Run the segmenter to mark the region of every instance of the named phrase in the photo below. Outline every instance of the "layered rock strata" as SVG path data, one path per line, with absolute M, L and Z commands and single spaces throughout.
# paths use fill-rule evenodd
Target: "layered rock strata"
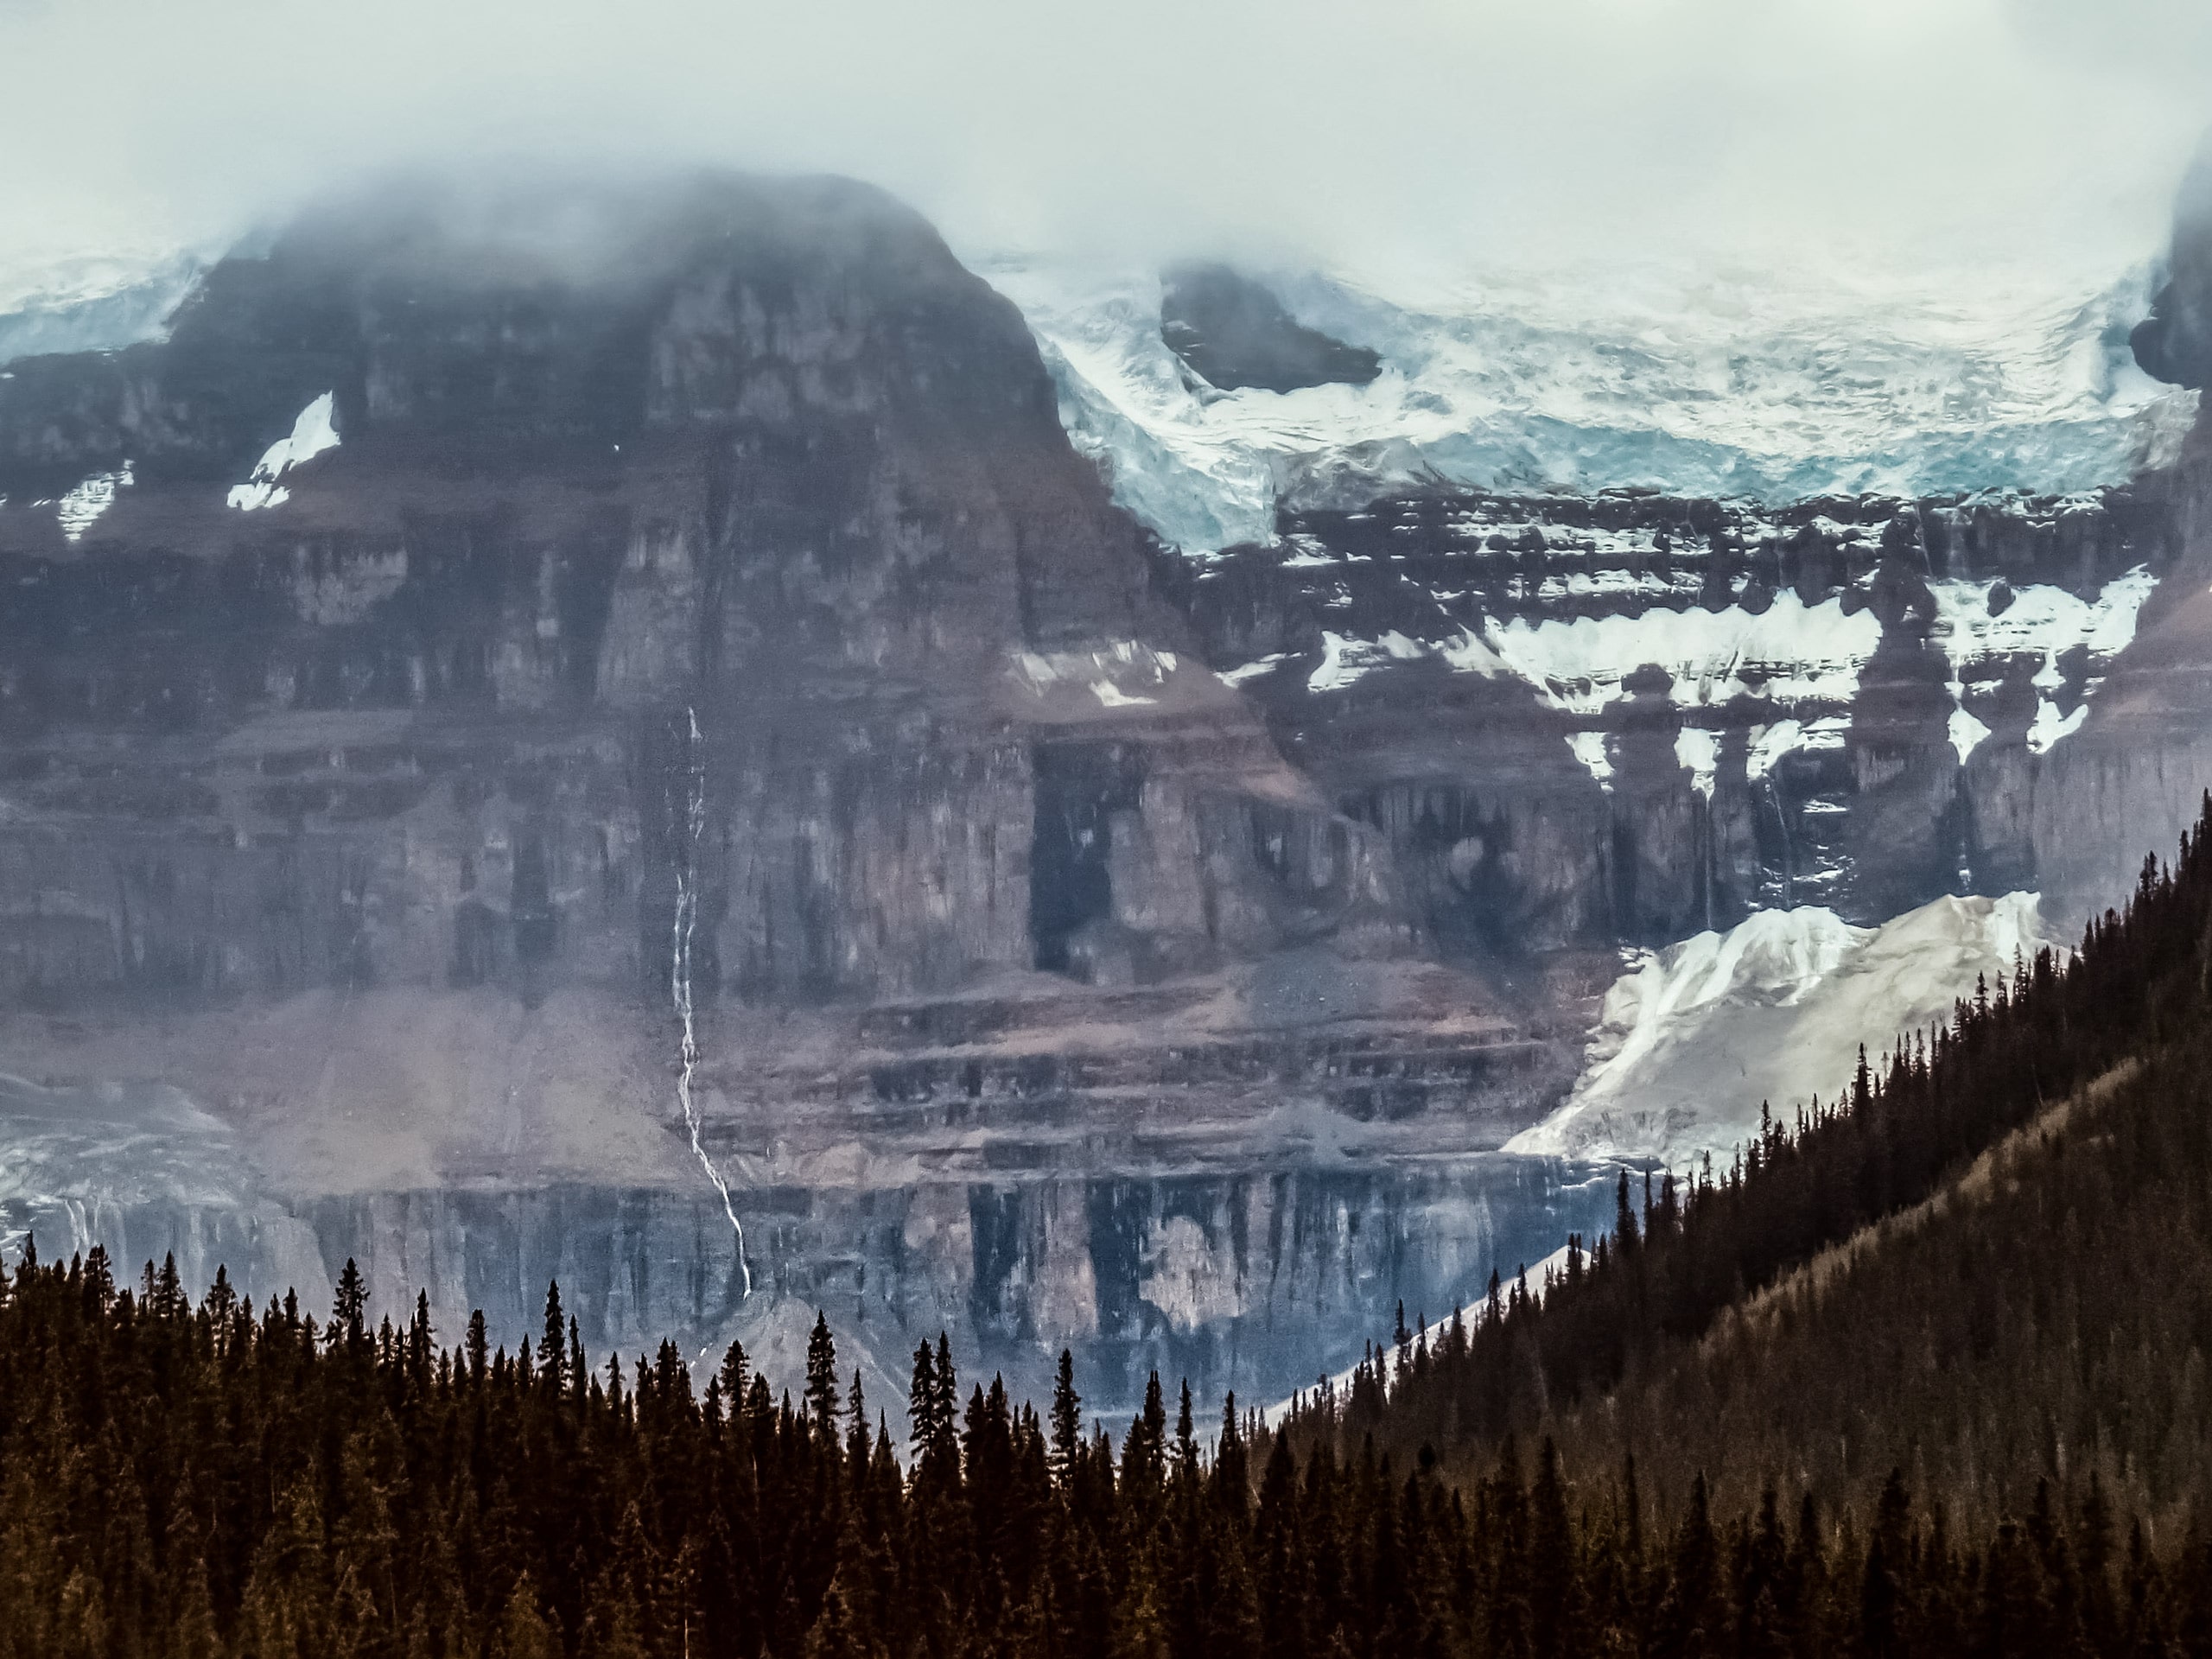
M 944 1320 L 950 1283 L 977 1345 L 1076 1338 L 1130 1348 L 1214 1326 L 1228 1186 L 1312 1172 L 1370 1196 L 1325 1203 L 1334 1228 L 1386 1204 L 1357 1259 L 1403 1223 L 1413 1166 L 1500 1143 L 1566 1087 L 1577 1027 L 1547 1000 L 1428 959 L 1381 834 L 1338 809 L 1284 760 L 1250 702 L 1196 661 L 1188 623 L 1155 592 L 1141 537 L 1058 428 L 1052 390 L 1021 321 L 906 210 L 856 185 L 709 177 L 534 188 L 397 186 L 310 214 L 261 257 L 226 261 L 155 343 L 104 356 L 17 359 L 0 389 L 0 1054 L 29 1089 L 175 1088 L 243 1161 L 235 1194 L 112 1191 L 47 1157 L 9 1219 L 147 1253 L 168 1228 L 197 1262 L 246 1215 L 291 1242 L 242 1273 L 298 1274 L 303 1219 L 327 1269 L 357 1254 L 392 1296 L 424 1280 L 449 1331 L 480 1295 L 509 1323 L 528 1315 L 537 1269 L 559 1264 L 601 1340 L 715 1339 L 794 1302 L 878 1293 L 887 1348 Z M 1160 1301 L 1002 1287 L 1111 1258 L 1121 1277 L 1185 1257 L 1192 1284 Z M 750 1305 L 700 1156 L 737 1189 L 766 1300 Z M 677 976 L 697 1012 L 697 1151 L 678 1108 Z M 892 1229 L 855 1218 L 913 1204 L 1001 1223 Z M 657 1238 L 512 1246 L 516 1228 Z M 1158 1182 L 1210 1181 L 1202 1225 Z M 1020 1243 L 1065 1210 L 1048 1268 Z
M 1873 497 L 1812 501 L 1783 509 L 1636 494 L 1580 497 L 1434 492 L 1345 512 L 1286 512 L 1279 543 L 1167 563 L 1162 578 L 1198 628 L 1209 663 L 1263 704 L 1283 750 L 1352 817 L 1384 834 L 1426 934 L 1477 951 L 1509 952 L 1594 942 L 1663 943 L 1774 905 L 1827 904 L 1854 920 L 1880 920 L 1942 893 L 2046 887 L 2064 911 L 2107 902 L 2123 842 L 2077 757 L 2107 753 L 2129 701 L 2139 628 L 2164 614 L 2160 579 L 2192 566 L 2196 461 L 2088 496 L 1904 501 Z M 2171 757 L 2205 703 L 2186 690 L 2145 766 Z M 2181 826 L 2164 800 L 2150 824 Z

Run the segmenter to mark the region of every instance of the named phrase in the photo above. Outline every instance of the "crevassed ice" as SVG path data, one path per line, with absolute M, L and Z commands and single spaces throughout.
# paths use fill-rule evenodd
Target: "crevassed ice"
M 0 365 L 27 356 L 116 350 L 137 341 L 161 337 L 167 320 L 198 284 L 207 262 L 196 252 L 145 247 L 60 257 L 0 257 Z
M 1416 301 L 1335 277 L 1278 273 L 1270 283 L 1300 321 L 1381 353 L 1385 370 L 1370 386 L 1221 393 L 1192 380 L 1160 339 L 1157 278 L 1032 262 L 982 262 L 983 273 L 1022 310 L 1059 388 L 1062 416 L 1074 441 L 1106 468 L 1116 498 L 1168 541 L 1194 553 L 1271 537 L 1274 504 L 1357 505 L 1389 487 L 1439 477 L 1471 487 L 1592 490 L 1630 486 L 1782 503 L 1829 493 L 1942 494 L 2003 487 L 2057 494 L 2125 480 L 2143 465 L 2170 458 L 2193 417 L 2196 396 L 2158 385 L 2134 366 L 2125 334 L 2148 304 L 2148 270 L 2098 282 L 1955 272 L 1916 287 L 1772 270 L 1486 272 Z
M 1195 553 L 1270 537 L 1276 492 L 1272 465 L 1265 451 L 1228 429 L 1210 430 L 1181 365 L 1159 336 L 1160 291 L 1156 276 L 1093 278 L 1069 270 L 1003 266 L 985 273 L 1024 310 L 1058 390 L 1060 418 L 1076 447 L 1101 466 L 1116 500 L 1169 543 Z
M 226 503 L 232 509 L 252 511 L 280 505 L 289 499 L 289 492 L 280 481 L 289 471 L 340 443 L 334 422 L 334 393 L 327 392 L 311 402 L 299 415 L 290 435 L 269 447 L 245 483 L 232 487 Z
M 1727 931 L 1707 931 L 1657 951 L 1635 952 L 1606 996 L 1586 1052 L 1584 1069 L 1565 1103 L 1546 1121 L 1508 1141 L 1508 1152 L 1595 1158 L 1657 1158 L 1680 1168 L 1708 1151 L 1722 1160 L 1757 1130 L 1763 1103 L 1785 1122 L 1814 1093 L 1828 1101 L 1850 1081 L 1861 1041 L 1878 1053 L 1892 1033 L 1919 1030 L 1949 1015 L 1955 998 L 1973 995 L 1976 976 L 2004 976 L 2049 941 L 2032 893 L 1997 898 L 1945 897 L 1872 929 L 1850 925 L 1825 906 L 1757 912 Z

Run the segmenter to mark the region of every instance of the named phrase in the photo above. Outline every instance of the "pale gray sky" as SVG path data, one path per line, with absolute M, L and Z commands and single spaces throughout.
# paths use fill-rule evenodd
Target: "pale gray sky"
M 472 154 L 656 157 L 850 172 L 885 184 L 932 214 L 963 249 L 1084 245 L 1137 256 L 1224 247 L 1353 264 L 1604 255 L 1613 250 L 1828 262 L 2124 261 L 2157 243 L 2174 181 L 2212 110 L 2212 7 L 2203 0 L 1128 0 L 1082 6 L 1038 0 L 0 0 L 0 261 L 104 245 L 211 240 L 348 170 Z

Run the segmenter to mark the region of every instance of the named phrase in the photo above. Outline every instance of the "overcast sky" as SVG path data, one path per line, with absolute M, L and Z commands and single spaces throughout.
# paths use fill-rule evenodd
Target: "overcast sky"
M 1131 257 L 1221 249 L 1357 267 L 1653 254 L 1923 266 L 1968 262 L 2125 264 L 2160 240 L 2173 184 L 2212 111 L 2212 0 L 0 0 L 0 259 L 221 238 L 348 170 L 472 154 L 639 156 L 850 172 L 887 185 L 932 214 L 960 248 L 1087 248 Z

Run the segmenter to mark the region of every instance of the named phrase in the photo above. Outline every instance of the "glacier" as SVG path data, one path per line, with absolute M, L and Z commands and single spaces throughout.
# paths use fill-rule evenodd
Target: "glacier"
M 1555 1113 L 1507 1142 L 1506 1153 L 1586 1160 L 1655 1160 L 1676 1168 L 1693 1166 L 1708 1154 L 1722 1163 L 1758 1131 L 1767 1104 L 1784 1123 L 1814 1095 L 1830 1099 L 1851 1079 L 1861 1042 L 1878 1053 L 1894 1033 L 1920 1030 L 1950 1018 L 1955 998 L 1972 993 L 1977 976 L 2006 976 L 2051 940 L 2032 892 L 1994 897 L 1943 897 L 1875 927 L 1854 926 L 1821 906 L 1758 911 L 1726 932 L 1707 931 L 1658 950 L 1629 952 L 1626 969 L 1606 993 L 1580 1078 Z
M 23 357 L 88 351 L 109 351 L 160 336 L 170 315 L 197 287 L 209 261 L 193 252 L 143 251 L 0 264 L 0 365 Z
M 1346 276 L 1293 271 L 1268 277 L 1299 321 L 1382 354 L 1384 371 L 1370 385 L 1221 392 L 1191 374 L 1160 340 L 1158 277 L 1036 259 L 978 260 L 981 272 L 1021 310 L 1057 382 L 1064 425 L 1107 475 L 1116 499 L 1168 543 L 1193 556 L 1274 537 L 1275 507 L 1356 506 L 1389 489 L 1433 482 L 1495 490 L 1637 488 L 1782 503 L 1833 494 L 1945 495 L 2008 489 L 2056 494 L 2092 489 L 2171 458 L 2194 416 L 2196 396 L 2153 382 L 2133 364 L 2126 332 L 2147 310 L 2153 272 L 2147 265 L 2111 279 L 1946 273 L 1941 284 L 1842 279 L 1776 272 L 1483 272 L 1414 300 Z

